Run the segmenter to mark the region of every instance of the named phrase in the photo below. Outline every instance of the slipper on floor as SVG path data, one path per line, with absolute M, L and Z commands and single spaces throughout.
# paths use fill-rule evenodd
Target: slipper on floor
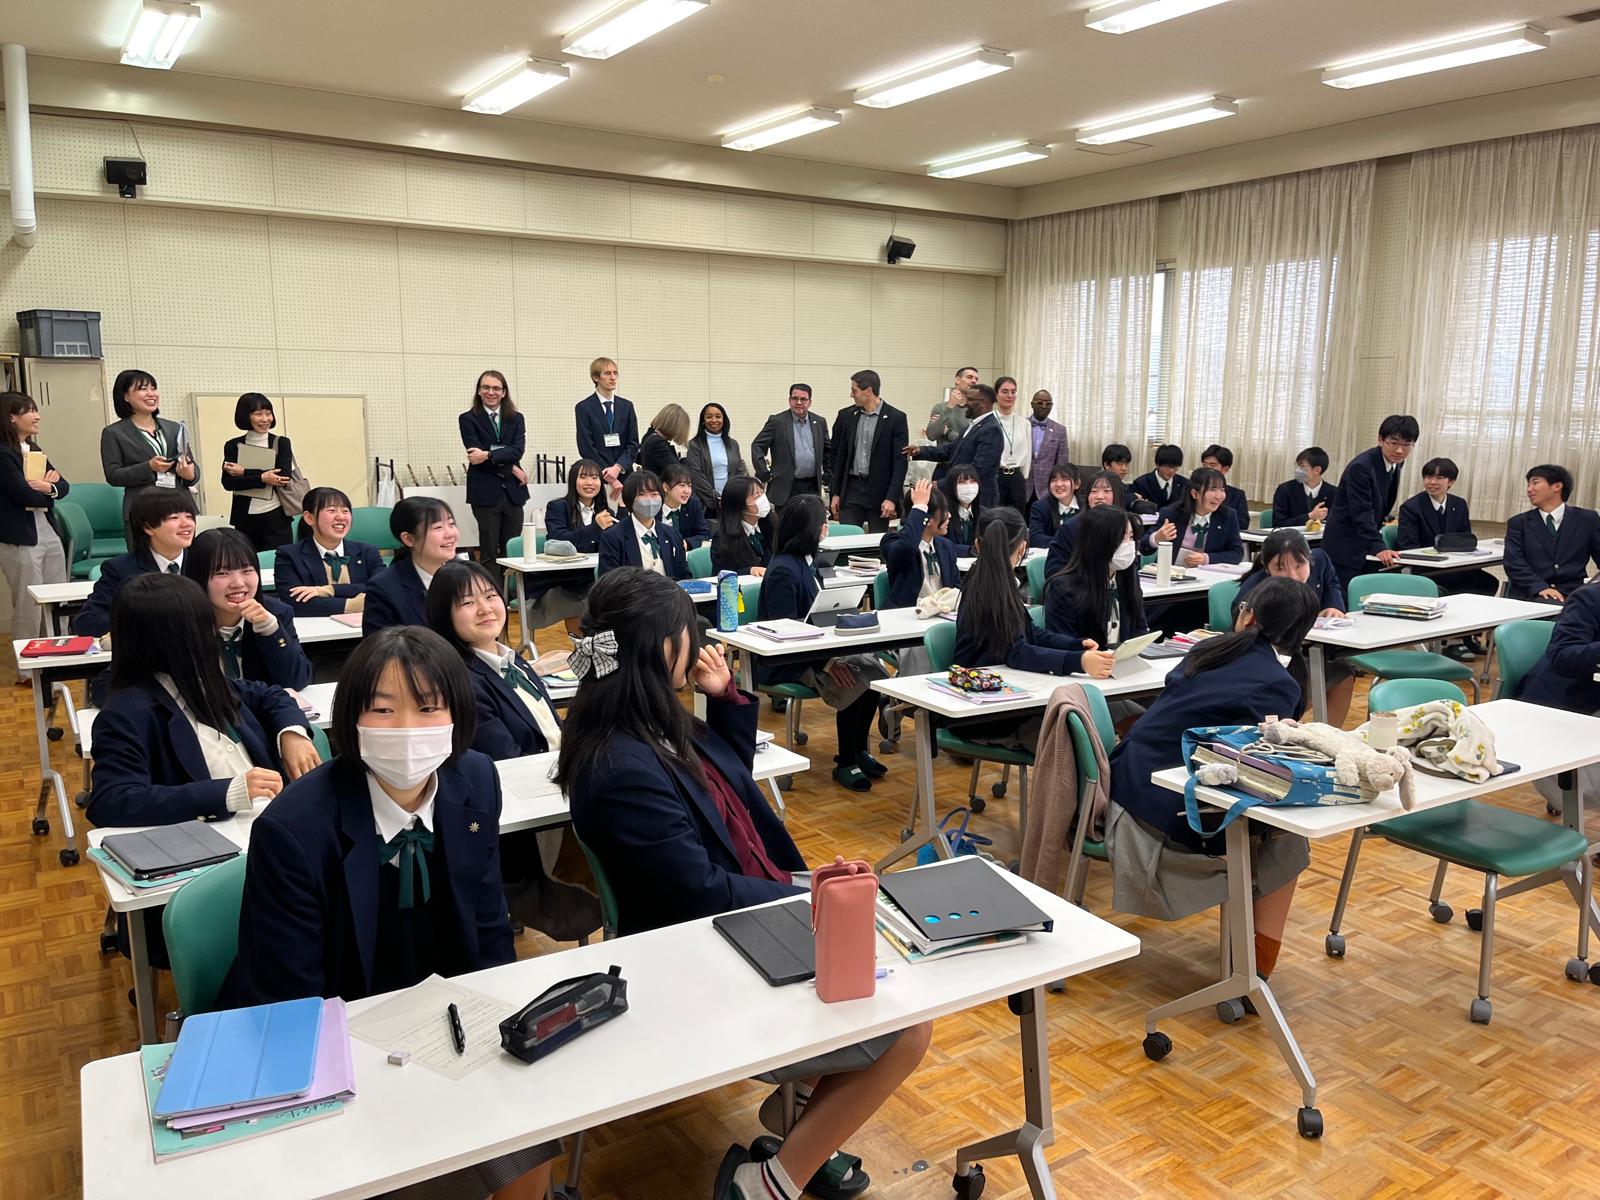
M 863 1193 L 870 1185 L 870 1178 L 861 1168 L 861 1159 L 839 1150 L 812 1177 L 805 1185 L 804 1191 L 816 1200 L 852 1200 Z M 756 1139 L 749 1148 L 749 1160 L 759 1162 L 775 1157 L 782 1144 L 781 1139 L 770 1136 L 763 1136 Z
M 751 1161 L 751 1155 L 745 1147 L 735 1144 L 728 1149 L 717 1171 L 712 1195 L 714 1200 L 739 1200 L 738 1196 L 733 1190 L 734 1176 L 738 1168 Z
M 852 764 L 847 766 L 838 766 L 832 771 L 832 779 L 841 786 L 849 790 L 857 792 L 865 792 L 871 790 L 871 782 L 858 766 Z

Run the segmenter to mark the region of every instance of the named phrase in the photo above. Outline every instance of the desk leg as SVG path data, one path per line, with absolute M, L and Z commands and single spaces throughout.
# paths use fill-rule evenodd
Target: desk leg
M 1600 936 L 1600 906 L 1597 906 L 1592 894 L 1592 881 L 1586 879 L 1576 864 L 1562 870 L 1563 877 L 1577 904 L 1581 907 L 1586 904 L 1590 914 L 1590 926 L 1596 936 Z M 1570 828 L 1586 834 L 1584 797 L 1582 790 L 1582 769 L 1571 771 L 1568 777 L 1572 780 L 1572 785 L 1562 790 L 1564 824 Z M 1590 853 L 1595 848 L 1591 844 Z
M 914 717 L 914 734 L 916 741 L 916 786 L 921 815 L 921 833 L 904 842 L 876 864 L 875 870 L 881 873 L 900 860 L 914 854 L 926 845 L 933 844 L 940 859 L 950 859 L 952 855 L 948 842 L 936 819 L 933 780 L 933 755 L 934 736 L 929 712 L 923 708 L 917 708 Z
M 1171 1040 L 1156 1030 L 1160 1020 L 1247 996 L 1256 1006 L 1264 1025 L 1302 1090 L 1303 1104 L 1297 1115 L 1300 1134 L 1307 1137 L 1320 1137 L 1323 1130 L 1322 1116 L 1316 1108 L 1316 1082 L 1268 983 L 1257 976 L 1254 940 L 1252 868 L 1249 855 L 1248 820 L 1241 818 L 1230 824 L 1226 830 L 1228 954 L 1232 969 L 1221 980 L 1147 1012 L 1144 1048 L 1146 1055 L 1157 1062 L 1171 1052 Z
M 771 777 L 767 782 L 775 803 L 777 813 L 782 821 L 786 821 L 786 806 L 776 777 Z
M 146 912 L 155 912 L 159 918 L 160 910 L 135 909 L 128 913 L 130 949 L 139 1035 L 141 1046 L 158 1042 L 155 1007 L 156 1003 L 155 979 L 148 960 L 146 937 Z
M 1045 996 L 1042 987 L 1010 996 L 1007 1004 L 1020 1021 L 1025 1123 L 1019 1128 L 958 1149 L 956 1164 L 956 1194 L 968 1196 L 971 1185 L 961 1182 L 973 1178 L 974 1164 L 984 1159 L 1013 1154 L 1019 1159 L 1033 1200 L 1052 1200 L 1057 1195 L 1042 1152 L 1054 1142 L 1048 1051 L 1048 1034 L 1044 1019 Z
M 754 661 L 756 656 L 748 650 L 740 649 L 738 653 L 738 674 L 737 679 L 739 688 L 748 693 L 754 694 L 755 690 L 754 671 Z M 725 645 L 723 650 L 729 649 Z
M 1328 717 L 1325 654 L 1324 647 L 1319 643 L 1312 642 L 1310 646 L 1309 657 L 1309 675 L 1308 686 L 1311 693 L 1313 715 L 1314 721 L 1326 723 Z
M 50 685 L 43 670 L 33 672 L 32 692 L 41 777 L 39 797 L 31 828 L 35 835 L 42 836 L 49 832 L 47 815 L 50 796 L 54 792 L 66 845 L 59 855 L 64 866 L 75 865 L 80 859 L 75 843 L 75 831 L 63 781 L 51 764 L 47 732 L 44 696 Z
M 525 591 L 524 573 L 518 570 L 513 572 L 516 580 L 516 593 L 518 604 L 519 625 L 521 633 L 521 647 L 531 655 L 535 654 L 533 631 L 531 625 Z

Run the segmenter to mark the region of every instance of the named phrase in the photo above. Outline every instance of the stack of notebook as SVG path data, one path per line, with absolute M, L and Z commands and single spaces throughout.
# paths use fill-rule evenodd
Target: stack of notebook
M 747 626 L 749 630 L 775 641 L 782 642 L 813 640 L 821 638 L 826 634 L 824 630 L 803 621 L 785 618 L 752 623 Z
M 109 860 L 115 873 L 141 885 L 153 880 L 168 878 L 233 859 L 241 852 L 239 846 L 204 821 L 187 821 L 168 826 L 159 826 L 143 831 L 109 835 L 103 839 L 100 848 Z
M 963 856 L 925 867 L 885 874 L 880 877 L 876 922 L 881 936 L 910 963 L 988 950 L 1023 942 L 1029 932 L 1049 932 L 1053 921 L 1019 891 L 1000 870 L 974 856 Z
M 1367 594 L 1362 603 L 1362 612 L 1366 614 L 1424 621 L 1438 619 L 1444 615 L 1447 605 L 1446 597 L 1381 593 Z
M 192 1016 L 184 1022 L 177 1043 L 145 1045 L 141 1050 L 154 1156 L 160 1162 L 294 1125 L 337 1115 L 356 1091 L 345 1003 L 340 998 L 313 998 Z
M 1238 774 L 1237 781 L 1232 785 L 1236 790 L 1271 801 L 1284 799 L 1290 792 L 1293 776 L 1289 768 L 1282 763 L 1241 750 L 1220 742 L 1201 743 L 1193 752 L 1193 761 L 1197 764 L 1227 764 L 1235 767 Z M 1353 801 L 1373 801 L 1379 795 L 1368 783 L 1356 786 L 1337 783 L 1329 772 L 1329 795 Z

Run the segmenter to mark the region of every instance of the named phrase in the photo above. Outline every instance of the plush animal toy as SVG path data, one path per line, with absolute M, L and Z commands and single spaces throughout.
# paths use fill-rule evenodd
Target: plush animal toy
M 1398 787 L 1402 806 L 1409 811 L 1414 805 L 1414 783 L 1410 751 L 1402 746 L 1385 751 L 1374 749 L 1362 737 L 1323 723 L 1302 724 L 1289 720 L 1280 720 L 1262 725 L 1263 740 L 1271 746 L 1304 747 L 1331 758 L 1337 782 L 1347 786 L 1359 786 L 1377 793 Z

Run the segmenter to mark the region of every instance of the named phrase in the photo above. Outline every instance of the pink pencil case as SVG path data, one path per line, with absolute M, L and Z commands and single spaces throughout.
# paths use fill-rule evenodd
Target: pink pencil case
M 875 915 L 878 880 L 870 864 L 859 860 L 846 862 L 840 855 L 833 864 L 817 869 L 812 876 L 812 906 L 816 968 L 815 984 L 818 997 L 829 1003 L 873 996 L 876 984 L 876 938 Z

